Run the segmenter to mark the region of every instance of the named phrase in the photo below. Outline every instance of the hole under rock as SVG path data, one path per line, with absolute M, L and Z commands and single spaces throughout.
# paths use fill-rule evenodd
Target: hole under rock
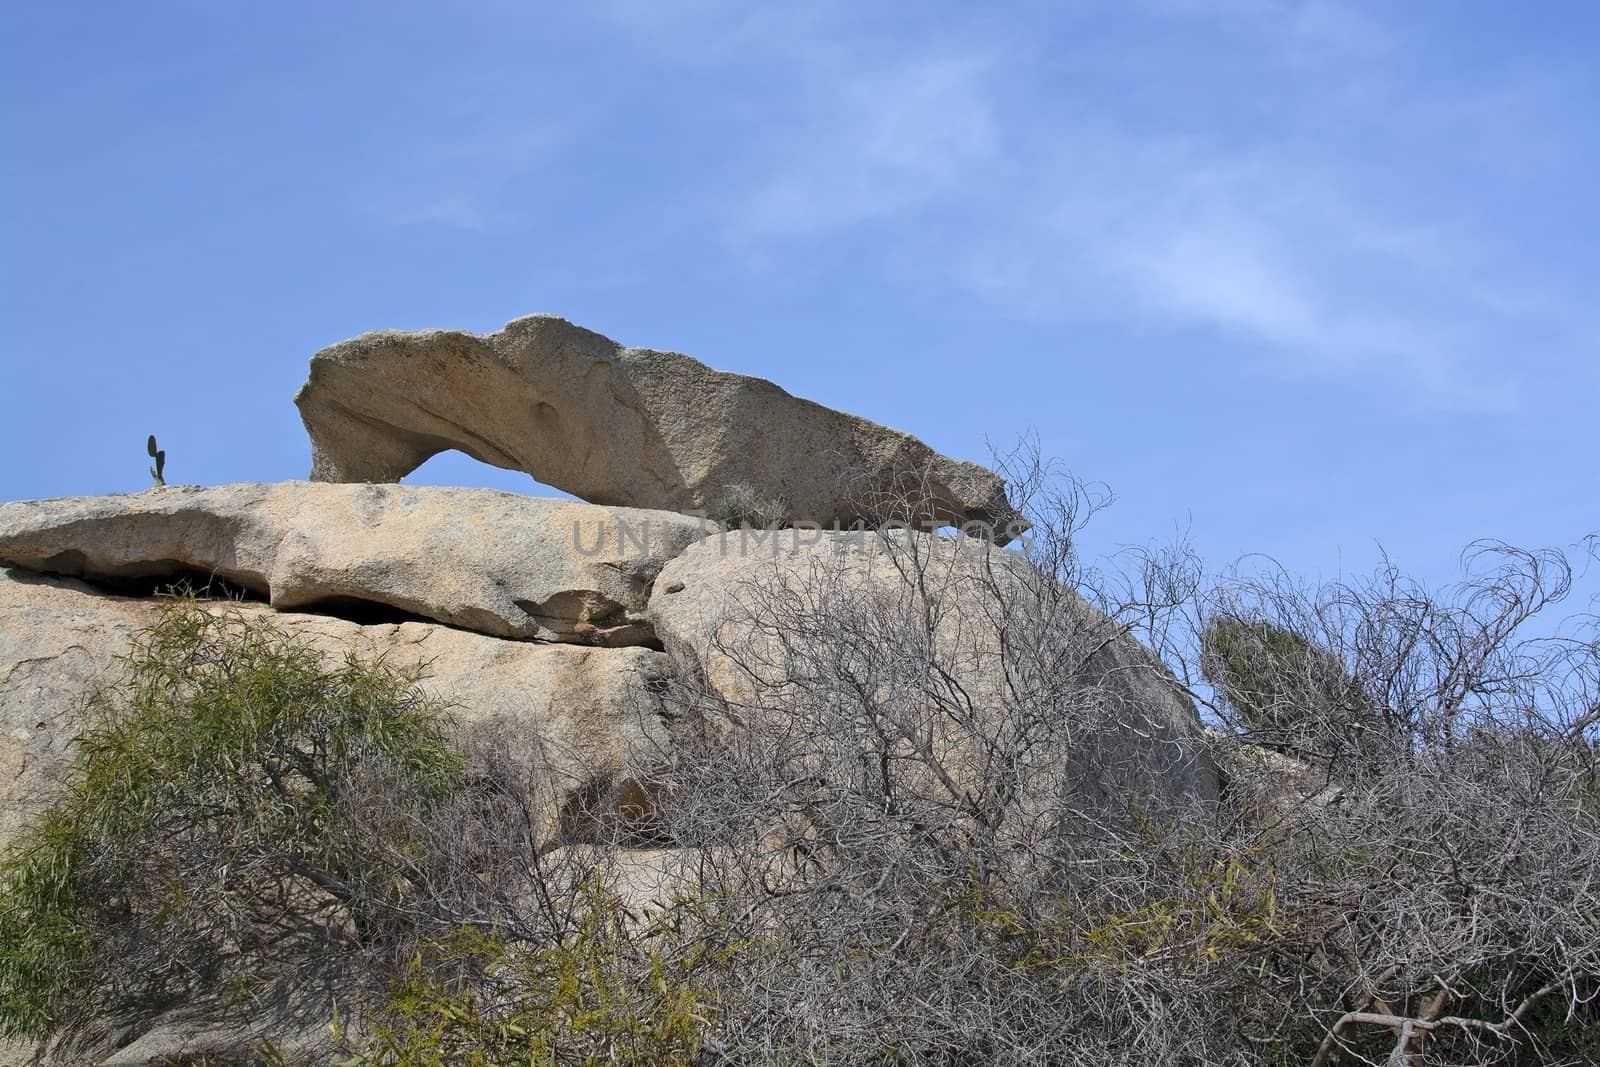
M 563 844 L 614 844 L 633 849 L 663 847 L 670 843 L 670 838 L 658 815 L 658 799 L 653 788 L 632 778 L 617 780 L 598 778 L 585 784 L 565 800 L 558 815 Z
M 401 484 L 410 485 L 488 488 L 525 496 L 578 500 L 574 495 L 539 481 L 532 476 L 519 470 L 504 469 L 478 460 L 456 449 L 446 449 L 431 457 L 400 480 Z
M 287 612 L 327 616 L 362 625 L 399 624 L 409 622 L 421 622 L 436 625 L 446 625 L 433 618 L 382 602 L 356 597 L 342 596 L 327 598 L 283 608 Z
M 266 602 L 269 596 L 265 584 L 229 578 L 173 560 L 147 561 L 120 566 L 113 571 L 97 571 L 86 566 L 80 553 L 73 552 L 62 554 L 47 561 L 39 570 L 44 573 L 74 578 L 99 591 L 118 596 L 148 598 L 162 595 L 191 594 L 202 599 Z
M 38 570 L 19 568 L 16 574 L 71 578 L 107 595 L 137 598 L 192 594 L 200 599 L 268 603 L 270 594 L 265 582 L 229 578 L 173 560 L 149 561 L 122 565 L 109 572 L 88 567 L 81 553 L 69 551 L 50 558 Z M 358 597 L 331 597 L 282 609 L 288 612 L 334 617 L 362 625 L 420 622 L 439 624 L 438 620 L 388 604 Z

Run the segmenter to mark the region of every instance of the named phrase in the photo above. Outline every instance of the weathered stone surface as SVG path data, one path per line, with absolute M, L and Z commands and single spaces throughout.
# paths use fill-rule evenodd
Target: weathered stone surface
M 602 872 L 609 888 L 618 894 L 638 922 L 667 909 L 675 897 L 692 895 L 700 869 L 715 852 L 697 848 L 628 848 L 580 843 L 550 850 L 545 859 L 545 870 L 558 870 L 565 866 L 570 870 Z
M 0 568 L 0 706 L 0 843 L 7 842 L 56 787 L 72 758 L 71 743 L 79 728 L 79 710 L 88 693 L 113 668 L 115 657 L 127 648 L 132 636 L 153 618 L 152 606 L 144 601 L 96 596 L 82 586 Z
M 1224 791 L 1231 794 L 1233 805 L 1267 829 L 1287 834 L 1299 829 L 1306 820 L 1316 818 L 1322 810 L 1338 803 L 1346 789 L 1326 770 L 1307 761 L 1262 745 L 1247 743 L 1224 733 L 1215 732 L 1210 736 L 1217 754 Z
M 621 646 L 653 643 L 653 635 L 642 615 L 651 582 L 666 559 L 705 533 L 700 522 L 685 516 L 527 497 L 485 489 L 289 482 L 150 489 L 142 493 L 0 504 L 0 560 L 38 571 L 100 580 L 151 581 L 189 572 L 223 579 L 269 600 L 275 608 L 368 612 L 376 606 L 495 636 Z
M 395 482 L 436 453 L 452 448 L 597 503 L 685 511 L 713 506 L 730 487 L 743 484 L 783 502 L 787 519 L 827 525 L 874 517 L 870 498 L 913 471 L 922 476 L 932 518 L 943 524 L 987 523 L 1005 540 L 1008 523 L 1026 527 L 1007 503 L 1003 480 L 979 465 L 943 457 L 905 433 L 795 397 L 769 381 L 711 369 L 687 355 L 625 347 L 553 315 L 533 315 L 484 336 L 460 331 L 374 332 L 327 348 L 312 357 L 309 379 L 296 398 L 313 447 L 312 479 L 339 482 Z
M 251 618 L 269 616 L 338 662 L 348 651 L 367 657 L 381 653 L 397 668 L 425 665 L 424 689 L 452 704 L 452 717 L 468 730 L 487 730 L 534 766 L 533 781 L 546 790 L 541 800 L 553 828 L 577 796 L 601 801 L 662 757 L 667 740 L 638 697 L 643 688 L 672 669 L 667 655 L 640 647 L 616 649 L 506 641 L 420 621 L 365 625 L 325 616 L 273 612 L 260 604 L 215 602 L 214 609 L 238 611 Z M 0 568 L 0 751 L 0 844 L 9 839 L 54 791 L 69 766 L 83 700 L 97 686 L 115 677 L 116 657 L 126 652 L 135 633 L 156 621 L 160 607 L 157 601 L 105 595 L 78 582 Z
M 668 651 L 696 658 L 714 688 L 736 703 L 751 700 L 784 703 L 785 655 L 820 637 L 788 629 L 780 642 L 751 620 L 773 622 L 796 605 L 814 622 L 835 607 L 846 614 L 870 602 L 889 613 L 879 619 L 903 619 L 908 635 L 931 618 L 931 651 L 980 716 L 1018 699 L 1016 669 L 1026 662 L 1030 671 L 1043 660 L 1030 652 L 1008 659 L 1001 640 L 1002 627 L 1014 627 L 1011 638 L 1032 632 L 1044 603 L 1031 590 L 1044 580 L 1021 556 L 969 538 L 782 531 L 757 543 L 747 531 L 715 535 L 691 546 L 662 569 L 648 611 Z M 1069 772 L 1089 802 L 1162 808 L 1216 797 L 1216 782 L 1198 715 L 1165 666 L 1141 644 L 1071 590 L 1056 588 L 1047 604 L 1057 654 L 1068 658 L 1084 735 Z M 849 639 L 871 640 L 865 628 Z M 909 577 L 919 573 L 921 592 Z
M 449 702 L 468 735 L 493 738 L 531 766 L 538 810 L 568 856 L 599 851 L 583 830 L 586 810 L 648 803 L 637 780 L 669 756 L 673 737 L 644 694 L 676 669 L 670 651 L 698 659 L 721 691 L 738 699 L 761 687 L 781 688 L 781 672 L 754 678 L 735 669 L 732 653 L 773 650 L 740 612 L 764 596 L 778 603 L 811 580 L 846 604 L 902 596 L 907 588 L 891 544 L 874 535 L 787 531 L 706 535 L 699 522 L 680 515 L 528 498 L 484 490 L 375 485 L 289 484 L 157 489 L 125 496 L 0 504 L 0 559 L 20 564 L 0 573 L 0 847 L 65 779 L 86 695 L 115 676 L 116 659 L 161 610 L 150 597 L 124 596 L 188 572 L 216 576 L 271 602 L 213 602 L 213 609 L 273 620 L 303 637 L 330 659 L 381 654 L 397 666 L 425 665 L 424 688 Z M 1063 770 L 1082 779 L 1093 803 L 1193 802 L 1216 792 L 1195 712 L 1154 657 L 1086 603 L 1064 596 L 1086 655 L 1077 670 L 1085 690 L 1114 713 L 1085 723 L 1088 737 Z M 1026 602 L 1016 594 L 1031 574 L 1018 556 L 976 541 L 911 536 L 940 595 L 934 645 L 980 713 L 1005 698 L 996 622 Z M 292 1048 L 315 1048 L 316 1027 L 293 1033 L 263 1017 L 227 1022 L 194 1010 L 144 1021 L 113 1043 L 123 1048 L 105 1063 L 133 1064 L 158 1056 L 215 1050 L 271 1032 Z M 612 859 L 624 897 L 643 915 L 694 878 L 706 857 L 693 851 L 621 850 Z M 20 1047 L 0 1044 L 0 1062 L 23 1061 Z M 991 576 L 999 598 L 982 591 Z

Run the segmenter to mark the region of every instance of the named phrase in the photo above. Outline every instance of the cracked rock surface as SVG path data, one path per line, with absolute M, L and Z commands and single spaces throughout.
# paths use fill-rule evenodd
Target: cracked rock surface
M 527 472 L 539 481 L 595 503 L 680 511 L 714 507 L 732 486 L 744 485 L 783 504 L 783 518 L 827 525 L 871 518 L 878 494 L 897 491 L 908 473 L 916 471 L 931 509 L 927 516 L 940 524 L 986 523 L 1002 541 L 1027 526 L 1007 503 L 1003 479 L 978 464 L 947 458 L 905 433 L 795 397 L 770 381 L 716 370 L 684 354 L 626 347 L 555 316 L 534 314 L 484 336 L 460 331 L 373 332 L 325 349 L 312 357 L 309 378 L 295 398 L 312 444 L 314 481 L 395 482 L 439 452 L 455 449 L 500 468 Z
M 496 637 L 615 646 L 654 645 L 654 631 L 643 613 L 651 585 L 663 564 L 705 533 L 701 521 L 674 513 L 606 507 L 471 488 L 290 482 L 155 488 L 143 493 L 0 503 L 0 561 L 38 572 L 84 578 L 130 592 L 184 578 L 200 583 L 218 578 L 282 610 L 303 610 L 360 618 L 417 617 Z

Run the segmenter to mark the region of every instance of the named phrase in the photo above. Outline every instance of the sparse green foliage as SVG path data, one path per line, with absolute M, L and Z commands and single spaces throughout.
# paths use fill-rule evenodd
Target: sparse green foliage
M 111 1013 L 132 999 L 175 995 L 202 985 L 248 997 L 277 977 L 303 975 L 323 953 L 384 937 L 404 922 L 408 879 L 383 857 L 422 857 L 421 818 L 461 787 L 464 761 L 447 740 L 440 708 L 422 696 L 410 675 L 355 658 L 335 665 L 268 622 L 178 599 L 140 639 L 125 662 L 126 679 L 94 696 L 74 772 L 62 795 L 0 860 L 0 1029 L 39 1038 L 79 1021 Z
M 370 1034 L 354 1048 L 346 1067 L 430 1067 L 441 1064 L 481 1064 L 487 1067 L 593 1067 L 623 1063 L 668 1066 L 695 1064 L 716 1008 L 695 972 L 712 958 L 706 944 L 686 943 L 676 908 L 648 917 L 635 916 L 598 874 L 581 886 L 571 930 L 550 945 L 520 945 L 468 928 L 427 944 L 418 952 L 387 1003 L 372 1019 Z
M 1338 658 L 1297 633 L 1269 622 L 1218 615 L 1201 634 L 1201 671 L 1239 718 L 1238 724 L 1256 742 L 1307 754 L 1327 754 L 1350 742 L 1371 718 L 1371 701 Z
M 80 991 L 91 984 L 95 947 L 94 908 L 73 876 L 83 865 L 89 849 L 87 835 L 62 805 L 52 809 L 11 848 L 0 871 L 0 999 L 0 1034 L 47 1037 Z
M 763 494 L 747 483 L 739 483 L 725 487 L 724 493 L 713 506 L 708 509 L 706 517 L 726 529 L 736 529 L 746 527 L 753 529 L 773 529 L 784 525 L 787 509 L 784 501 Z
M 166 484 L 164 478 L 164 469 L 166 454 L 164 450 L 158 449 L 156 435 L 149 435 L 147 442 L 147 453 L 154 462 L 150 469 L 150 473 L 156 486 L 162 486 Z

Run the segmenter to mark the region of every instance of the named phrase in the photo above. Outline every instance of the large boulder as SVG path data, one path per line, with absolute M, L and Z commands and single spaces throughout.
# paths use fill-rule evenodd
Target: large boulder
M 291 482 L 157 488 L 134 494 L 0 503 L 0 561 L 39 571 L 111 583 L 123 589 L 146 588 L 178 578 L 220 579 L 281 609 L 337 613 L 366 618 L 403 613 L 494 636 L 619 646 L 654 644 L 654 635 L 642 614 L 653 579 L 667 559 L 704 534 L 704 523 L 686 516 L 528 497 L 484 489 Z
M 729 531 L 693 544 L 664 568 L 651 595 L 649 614 L 668 651 L 693 661 L 711 687 L 730 702 L 782 709 L 793 705 L 795 684 L 834 691 L 820 702 L 861 700 L 854 687 L 907 685 L 886 701 L 937 702 L 950 694 L 949 733 L 1003 737 L 1024 715 L 1045 714 L 1068 719 L 1074 740 L 1065 770 L 1087 810 L 1124 810 L 1146 815 L 1186 810 L 1215 798 L 1217 786 L 1199 716 L 1171 672 L 1146 647 L 1076 593 L 1042 574 L 1020 554 L 972 539 L 903 532 L 796 531 Z M 973 789 L 986 771 L 960 736 L 936 739 Z
M 631 783 L 662 758 L 668 740 L 640 694 L 673 669 L 668 655 L 640 647 L 613 649 L 501 640 L 426 622 L 360 624 L 329 616 L 275 612 L 259 603 L 216 601 L 212 610 L 240 612 L 247 620 L 269 617 L 337 663 L 350 653 L 369 659 L 381 655 L 397 669 L 423 668 L 422 689 L 450 705 L 452 718 L 466 731 L 489 737 L 527 763 L 547 825 L 570 833 L 575 827 L 564 824 L 585 806 L 630 794 Z M 162 607 L 157 600 L 106 595 L 77 581 L 0 568 L 0 727 L 0 845 L 51 797 L 68 769 L 85 699 L 95 688 L 117 678 L 117 658 L 129 652 L 135 634 L 154 623 Z
M 1001 543 L 1027 526 L 1008 504 L 1002 479 L 980 465 L 943 457 L 912 436 L 793 396 L 769 381 L 711 369 L 688 355 L 623 346 L 552 315 L 533 315 L 484 336 L 461 331 L 373 332 L 333 346 L 313 356 L 308 380 L 295 398 L 313 446 L 312 479 L 337 482 L 394 482 L 439 452 L 454 448 L 497 467 L 527 472 L 535 479 L 595 503 L 684 511 L 711 508 L 741 485 L 778 502 L 787 521 L 846 525 L 881 514 L 884 494 L 910 493 L 923 517 L 937 524 L 987 524 Z

